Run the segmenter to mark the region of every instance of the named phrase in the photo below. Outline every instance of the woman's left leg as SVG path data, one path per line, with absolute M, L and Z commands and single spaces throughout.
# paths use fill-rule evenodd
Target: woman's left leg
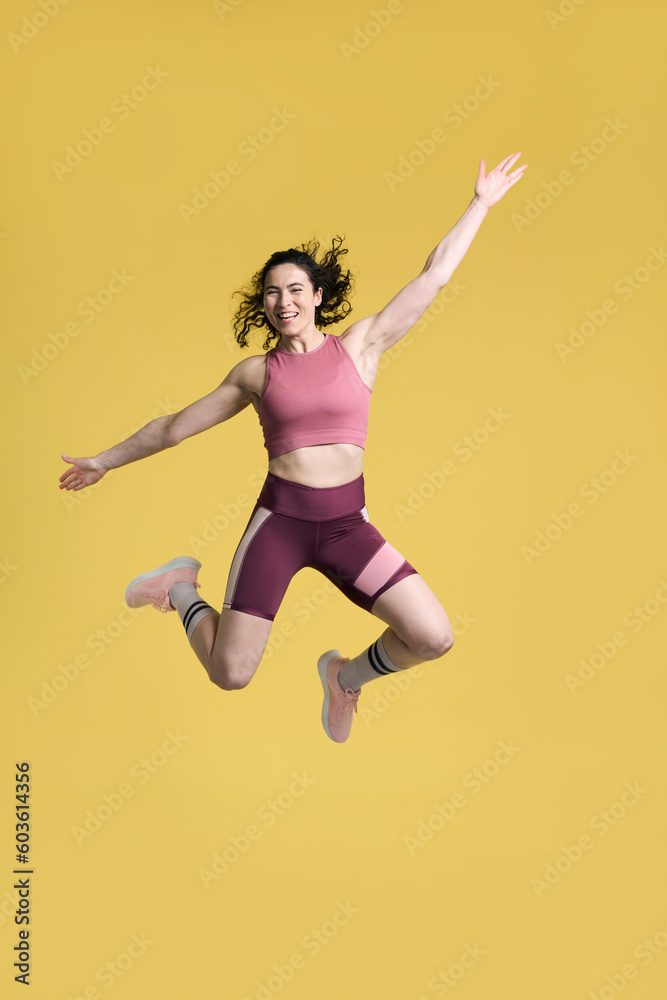
M 390 626 L 382 635 L 384 648 L 395 665 L 404 668 L 443 656 L 453 645 L 454 637 L 449 619 L 439 600 L 419 574 L 413 574 L 404 578 L 382 593 L 373 604 L 370 612 Z
M 419 574 L 412 572 L 384 590 L 368 610 L 389 625 L 374 643 L 353 659 L 341 657 L 338 650 L 331 650 L 319 658 L 318 671 L 325 693 L 322 711 L 322 722 L 329 738 L 342 743 L 348 738 L 362 685 L 426 661 L 439 658 L 453 646 L 454 638 L 448 616 L 439 601 Z
M 325 694 L 322 719 L 327 734 L 339 743 L 345 741 L 349 734 L 361 687 L 368 682 L 428 660 L 439 658 L 453 646 L 453 632 L 444 608 L 419 574 L 370 522 L 367 510 L 363 509 L 319 525 L 318 559 L 315 566 L 327 575 L 350 600 L 387 623 L 389 627 L 365 650 L 353 659 L 342 657 L 338 650 L 331 650 L 321 656 L 318 662 L 318 670 Z
M 448 616 L 437 598 L 420 575 L 414 572 L 385 589 L 367 610 L 390 625 L 375 642 L 353 659 L 344 659 L 337 679 L 342 689 L 359 690 L 362 685 L 383 676 L 442 656 L 453 646 L 454 638 Z

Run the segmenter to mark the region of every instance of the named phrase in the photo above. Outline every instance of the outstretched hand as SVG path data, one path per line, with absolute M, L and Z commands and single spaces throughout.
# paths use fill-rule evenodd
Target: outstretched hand
M 76 491 L 92 485 L 99 481 L 108 470 L 94 457 L 72 458 L 61 454 L 64 461 L 71 463 L 71 467 L 66 470 L 59 478 L 60 485 L 59 489 Z
M 486 175 L 486 162 L 481 158 L 475 189 L 475 193 L 485 204 L 488 209 L 498 202 L 514 183 L 520 180 L 528 164 L 523 164 L 511 174 L 506 173 L 521 155 L 520 151 L 503 160 Z

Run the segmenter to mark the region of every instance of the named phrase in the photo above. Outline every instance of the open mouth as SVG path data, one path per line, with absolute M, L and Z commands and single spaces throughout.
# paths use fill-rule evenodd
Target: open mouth
M 278 315 L 278 319 L 283 323 L 288 323 L 295 319 L 298 315 L 298 313 L 292 312 L 291 313 L 281 314 Z

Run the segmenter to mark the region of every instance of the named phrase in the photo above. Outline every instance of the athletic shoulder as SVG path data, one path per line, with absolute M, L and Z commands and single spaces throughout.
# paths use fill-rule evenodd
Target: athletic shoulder
M 230 371 L 225 380 L 240 386 L 248 392 L 258 395 L 262 393 L 266 370 L 266 354 L 260 354 L 247 357 L 238 362 Z

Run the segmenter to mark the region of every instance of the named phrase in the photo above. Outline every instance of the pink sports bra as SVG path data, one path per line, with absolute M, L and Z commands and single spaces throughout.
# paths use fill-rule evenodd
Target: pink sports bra
M 362 380 L 352 358 L 338 336 L 325 333 L 323 342 L 314 350 L 303 353 L 292 353 L 275 347 L 267 352 L 265 385 L 260 401 L 258 414 L 269 459 L 302 447 L 333 443 L 351 443 L 365 448 L 371 395 L 372 391 Z

